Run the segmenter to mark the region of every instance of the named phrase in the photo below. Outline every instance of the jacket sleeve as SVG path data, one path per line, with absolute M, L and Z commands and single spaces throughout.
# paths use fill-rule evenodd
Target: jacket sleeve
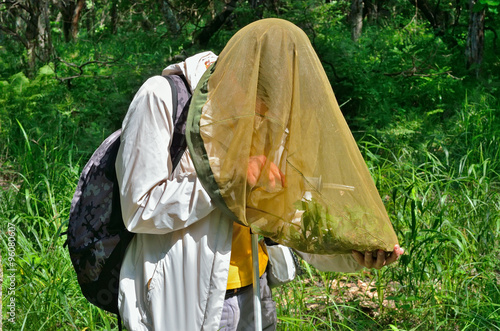
M 116 162 L 116 169 L 119 186 L 123 219 L 127 229 L 132 232 L 140 233 L 163 234 L 184 228 L 208 215 L 214 208 L 209 197 L 198 179 L 188 152 L 184 153 L 179 164 L 173 173 L 172 165 L 169 151 L 173 129 L 173 122 L 171 114 L 172 104 L 172 93 L 170 85 L 166 79 L 160 76 L 155 76 L 146 81 L 134 97 L 122 125 L 121 143 Z

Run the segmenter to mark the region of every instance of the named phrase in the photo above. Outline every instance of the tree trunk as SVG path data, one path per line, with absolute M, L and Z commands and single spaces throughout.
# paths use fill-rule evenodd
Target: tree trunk
M 68 1 L 58 1 L 54 2 L 58 9 L 59 9 L 62 16 L 63 22 L 62 26 L 65 42 L 69 42 L 76 39 L 78 33 L 79 27 L 79 23 L 81 16 L 83 10 L 85 6 L 85 0 L 72 0 Z
M 418 8 L 420 11 L 431 25 L 435 31 L 435 35 L 443 35 L 446 29 L 447 21 L 445 15 L 442 10 L 440 10 L 439 6 L 434 6 L 434 9 L 430 8 L 432 7 L 427 0 L 408 0 L 411 4 Z
M 142 29 L 145 31 L 152 31 L 155 25 L 149 18 L 150 17 L 147 13 L 145 9 L 142 9 L 142 20 L 140 21 Z M 140 8 L 140 6 L 137 7 Z
M 351 33 L 352 39 L 353 41 L 357 41 L 361 35 L 362 31 L 363 21 L 363 0 L 352 0 L 351 7 L 350 17 L 351 25 Z
M 79 28 L 79 23 L 85 4 L 85 0 L 78 0 L 75 7 L 72 18 L 71 23 L 71 30 L 72 40 L 76 40 Z
M 159 0 L 159 6 L 160 6 L 164 21 L 169 30 L 171 34 L 176 36 L 178 35 L 180 31 L 180 27 L 178 23 L 177 19 L 173 11 L 172 10 L 171 6 L 167 0 Z
M 32 5 L 31 1 L 27 3 L 26 8 L 28 12 L 29 17 L 26 22 L 27 23 L 26 30 L 26 36 L 27 46 L 26 44 L 28 59 L 28 70 L 30 75 L 34 73 L 35 69 L 36 59 L 36 42 L 38 35 L 38 14 L 35 7 L 34 9 L 31 5 Z
M 59 10 L 62 16 L 62 28 L 65 42 L 70 42 L 72 37 L 71 28 L 72 30 L 72 19 L 75 7 L 75 5 L 74 1 L 56 1 L 55 4 Z
M 52 44 L 50 31 L 48 7 L 48 0 L 28 0 L 25 9 L 27 12 L 28 19 L 27 17 L 26 35 L 28 56 L 28 65 L 30 75 L 34 74 L 36 65 L 37 57 L 44 63 L 49 61 L 52 49 Z
M 203 47 L 207 46 L 210 37 L 218 31 L 226 21 L 228 17 L 232 14 L 238 3 L 238 0 L 231 0 L 225 7 L 223 11 L 220 13 L 199 32 L 194 38 L 194 42 Z
M 469 8 L 470 12 L 469 21 L 466 50 L 467 66 L 468 69 L 472 68 L 475 69 L 476 76 L 478 76 L 480 67 L 482 60 L 484 45 L 484 30 L 485 12 L 485 8 L 478 11 L 473 10 L 478 0 L 469 0 Z
M 110 19 L 111 17 L 111 28 L 112 34 L 116 34 L 117 30 L 118 16 L 118 12 L 117 14 L 118 8 L 117 9 L 118 4 L 118 0 L 113 0 L 111 4 Z
M 379 10 L 379 6 L 378 1 L 374 0 L 364 0 L 364 5 L 365 15 L 370 22 L 378 22 Z
M 49 0 L 27 0 L 23 1 L 7 1 L 2 3 L 2 21 L 0 25 L 0 30 L 7 33 L 12 36 L 23 44 L 27 51 L 28 69 L 28 75 L 32 76 L 35 72 L 37 59 L 46 64 L 49 61 L 52 53 L 52 43 L 50 30 L 49 11 Z
M 52 42 L 51 35 L 49 5 L 49 0 L 38 1 L 40 8 L 40 14 L 38 18 L 38 40 L 37 44 L 39 52 L 38 56 L 43 63 L 48 63 L 51 59 L 53 47 Z
M 96 19 L 96 15 L 95 4 L 91 1 L 89 5 L 87 8 L 87 15 L 85 15 L 85 20 L 84 18 L 85 25 L 88 35 L 93 35 L 94 33 Z

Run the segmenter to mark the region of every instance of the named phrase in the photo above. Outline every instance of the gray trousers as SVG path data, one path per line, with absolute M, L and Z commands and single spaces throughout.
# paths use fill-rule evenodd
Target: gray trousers
M 254 331 L 254 319 L 253 294 L 252 285 L 233 296 L 226 299 L 225 298 L 219 330 L 222 331 Z M 267 283 L 267 272 L 265 272 L 260 279 L 261 299 L 262 321 L 262 330 L 269 331 L 275 331 L 277 322 L 276 304 L 273 300 L 271 290 Z

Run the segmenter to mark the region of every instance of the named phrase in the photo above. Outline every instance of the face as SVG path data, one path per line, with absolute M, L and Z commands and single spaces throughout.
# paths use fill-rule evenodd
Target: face
M 264 116 L 268 110 L 268 108 L 264 101 L 259 97 L 257 97 L 256 104 L 255 113 Z

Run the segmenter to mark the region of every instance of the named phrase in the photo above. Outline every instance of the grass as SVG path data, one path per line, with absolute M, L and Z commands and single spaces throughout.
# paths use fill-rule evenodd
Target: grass
M 420 53 L 402 47 L 413 42 L 410 34 L 389 30 L 368 44 L 370 48 L 355 47 L 343 40 L 344 47 L 336 47 L 342 34 L 334 33 L 338 27 L 332 24 L 331 29 L 317 36 L 326 39 L 318 44 L 320 53 L 348 78 L 334 82 L 334 88 L 358 131 L 354 133 L 406 254 L 394 265 L 379 271 L 365 270 L 357 274 L 323 273 L 304 263 L 305 273 L 293 282 L 273 291 L 278 308 L 279 330 L 500 330 L 500 101 L 494 94 L 476 85 L 466 90 L 460 86 L 466 83 L 446 75 L 388 78 L 379 73 L 405 70 L 407 66 L 398 64 L 403 58 L 398 52 L 418 57 Z M 8 224 L 14 224 L 16 242 L 16 290 L 14 296 L 8 294 L 8 281 L 3 283 L 3 326 L 9 330 L 117 330 L 116 317 L 92 306 L 81 295 L 61 233 L 65 229 L 71 200 L 82 167 L 99 142 L 119 124 L 134 91 L 145 77 L 164 64 L 171 52 L 157 48 L 164 43 L 151 38 L 137 38 L 136 48 L 125 46 L 125 39 L 119 39 L 123 47 L 101 44 L 62 45 L 69 54 L 83 54 L 81 58 L 66 57 L 77 63 L 89 61 L 84 57 L 103 53 L 119 59 L 124 48 L 137 49 L 115 67 L 88 67 L 88 72 L 97 72 L 95 79 L 74 79 L 70 90 L 55 80 L 46 66 L 31 80 L 20 73 L 0 80 L 0 214 L 1 252 L 5 278 L 8 271 Z M 16 306 L 15 324 L 6 319 L 7 304 L 14 297 Z M 452 66 L 450 57 L 438 56 L 435 61 L 445 61 L 438 68 Z M 384 61 L 370 60 L 369 54 L 375 54 L 380 50 Z M 369 117 L 354 117 L 355 111 L 364 108 Z M 60 77 L 71 75 L 70 69 L 59 71 Z M 428 49 L 429 42 L 422 42 L 418 49 Z M 348 56 L 342 55 L 349 47 L 354 48 Z M 0 59 L 2 67 L 15 68 L 4 62 Z M 429 108 L 436 99 L 440 103 Z
M 352 275 L 315 272 L 302 277 L 299 281 L 277 290 L 275 296 L 280 308 L 280 330 L 464 330 L 469 329 L 500 330 L 500 247 L 498 241 L 500 226 L 500 187 L 499 132 L 498 105 L 493 109 L 486 96 L 480 96 L 474 102 L 467 97 L 462 108 L 448 126 L 439 132 L 413 133 L 411 137 L 398 135 L 391 131 L 363 137 L 359 143 L 406 253 L 398 264 L 376 272 L 370 271 Z
M 397 264 L 379 271 L 366 270 L 357 274 L 323 273 L 305 264 L 306 273 L 290 284 L 274 290 L 274 297 L 278 304 L 279 330 L 430 330 L 500 329 L 500 271 L 499 254 L 500 206 L 499 149 L 498 130 L 492 113 L 473 113 L 478 104 L 467 103 L 438 141 L 432 134 L 394 138 L 383 132 L 360 139 L 359 144 L 382 196 L 406 254 Z M 21 165 L 16 173 L 12 168 L 2 168 L 3 184 L 0 190 L 0 224 L 14 223 L 16 231 L 16 324 L 3 321 L 6 328 L 18 330 L 43 330 L 116 329 L 115 317 L 92 306 L 81 296 L 61 233 L 69 211 L 70 200 L 84 159 L 74 159 L 79 153 L 74 144 L 62 141 L 64 135 L 56 129 L 49 135 L 37 136 L 19 122 L 18 127 L 25 141 L 15 148 Z M 2 260 L 6 261 L 7 238 L 2 235 Z M 11 299 L 6 295 L 3 303 Z
M 80 293 L 68 253 L 63 246 L 64 239 L 61 235 L 68 214 L 75 181 L 78 177 L 78 169 L 72 166 L 71 147 L 61 148 L 64 144 L 51 145 L 52 139 L 31 139 L 20 124 L 25 141 L 21 154 L 23 164 L 20 172 L 15 176 L 17 185 L 3 186 L 0 190 L 0 225 L 13 224 L 15 229 L 17 266 L 15 268 L 16 282 L 15 299 L 16 311 L 15 324 L 4 322 L 4 326 L 14 330 L 83 329 L 82 325 L 91 326 L 92 329 L 109 329 L 114 323 L 110 316 L 89 305 Z M 2 254 L 7 244 L 6 236 L 2 236 Z M 6 296 L 3 302 L 7 302 L 11 299 Z

